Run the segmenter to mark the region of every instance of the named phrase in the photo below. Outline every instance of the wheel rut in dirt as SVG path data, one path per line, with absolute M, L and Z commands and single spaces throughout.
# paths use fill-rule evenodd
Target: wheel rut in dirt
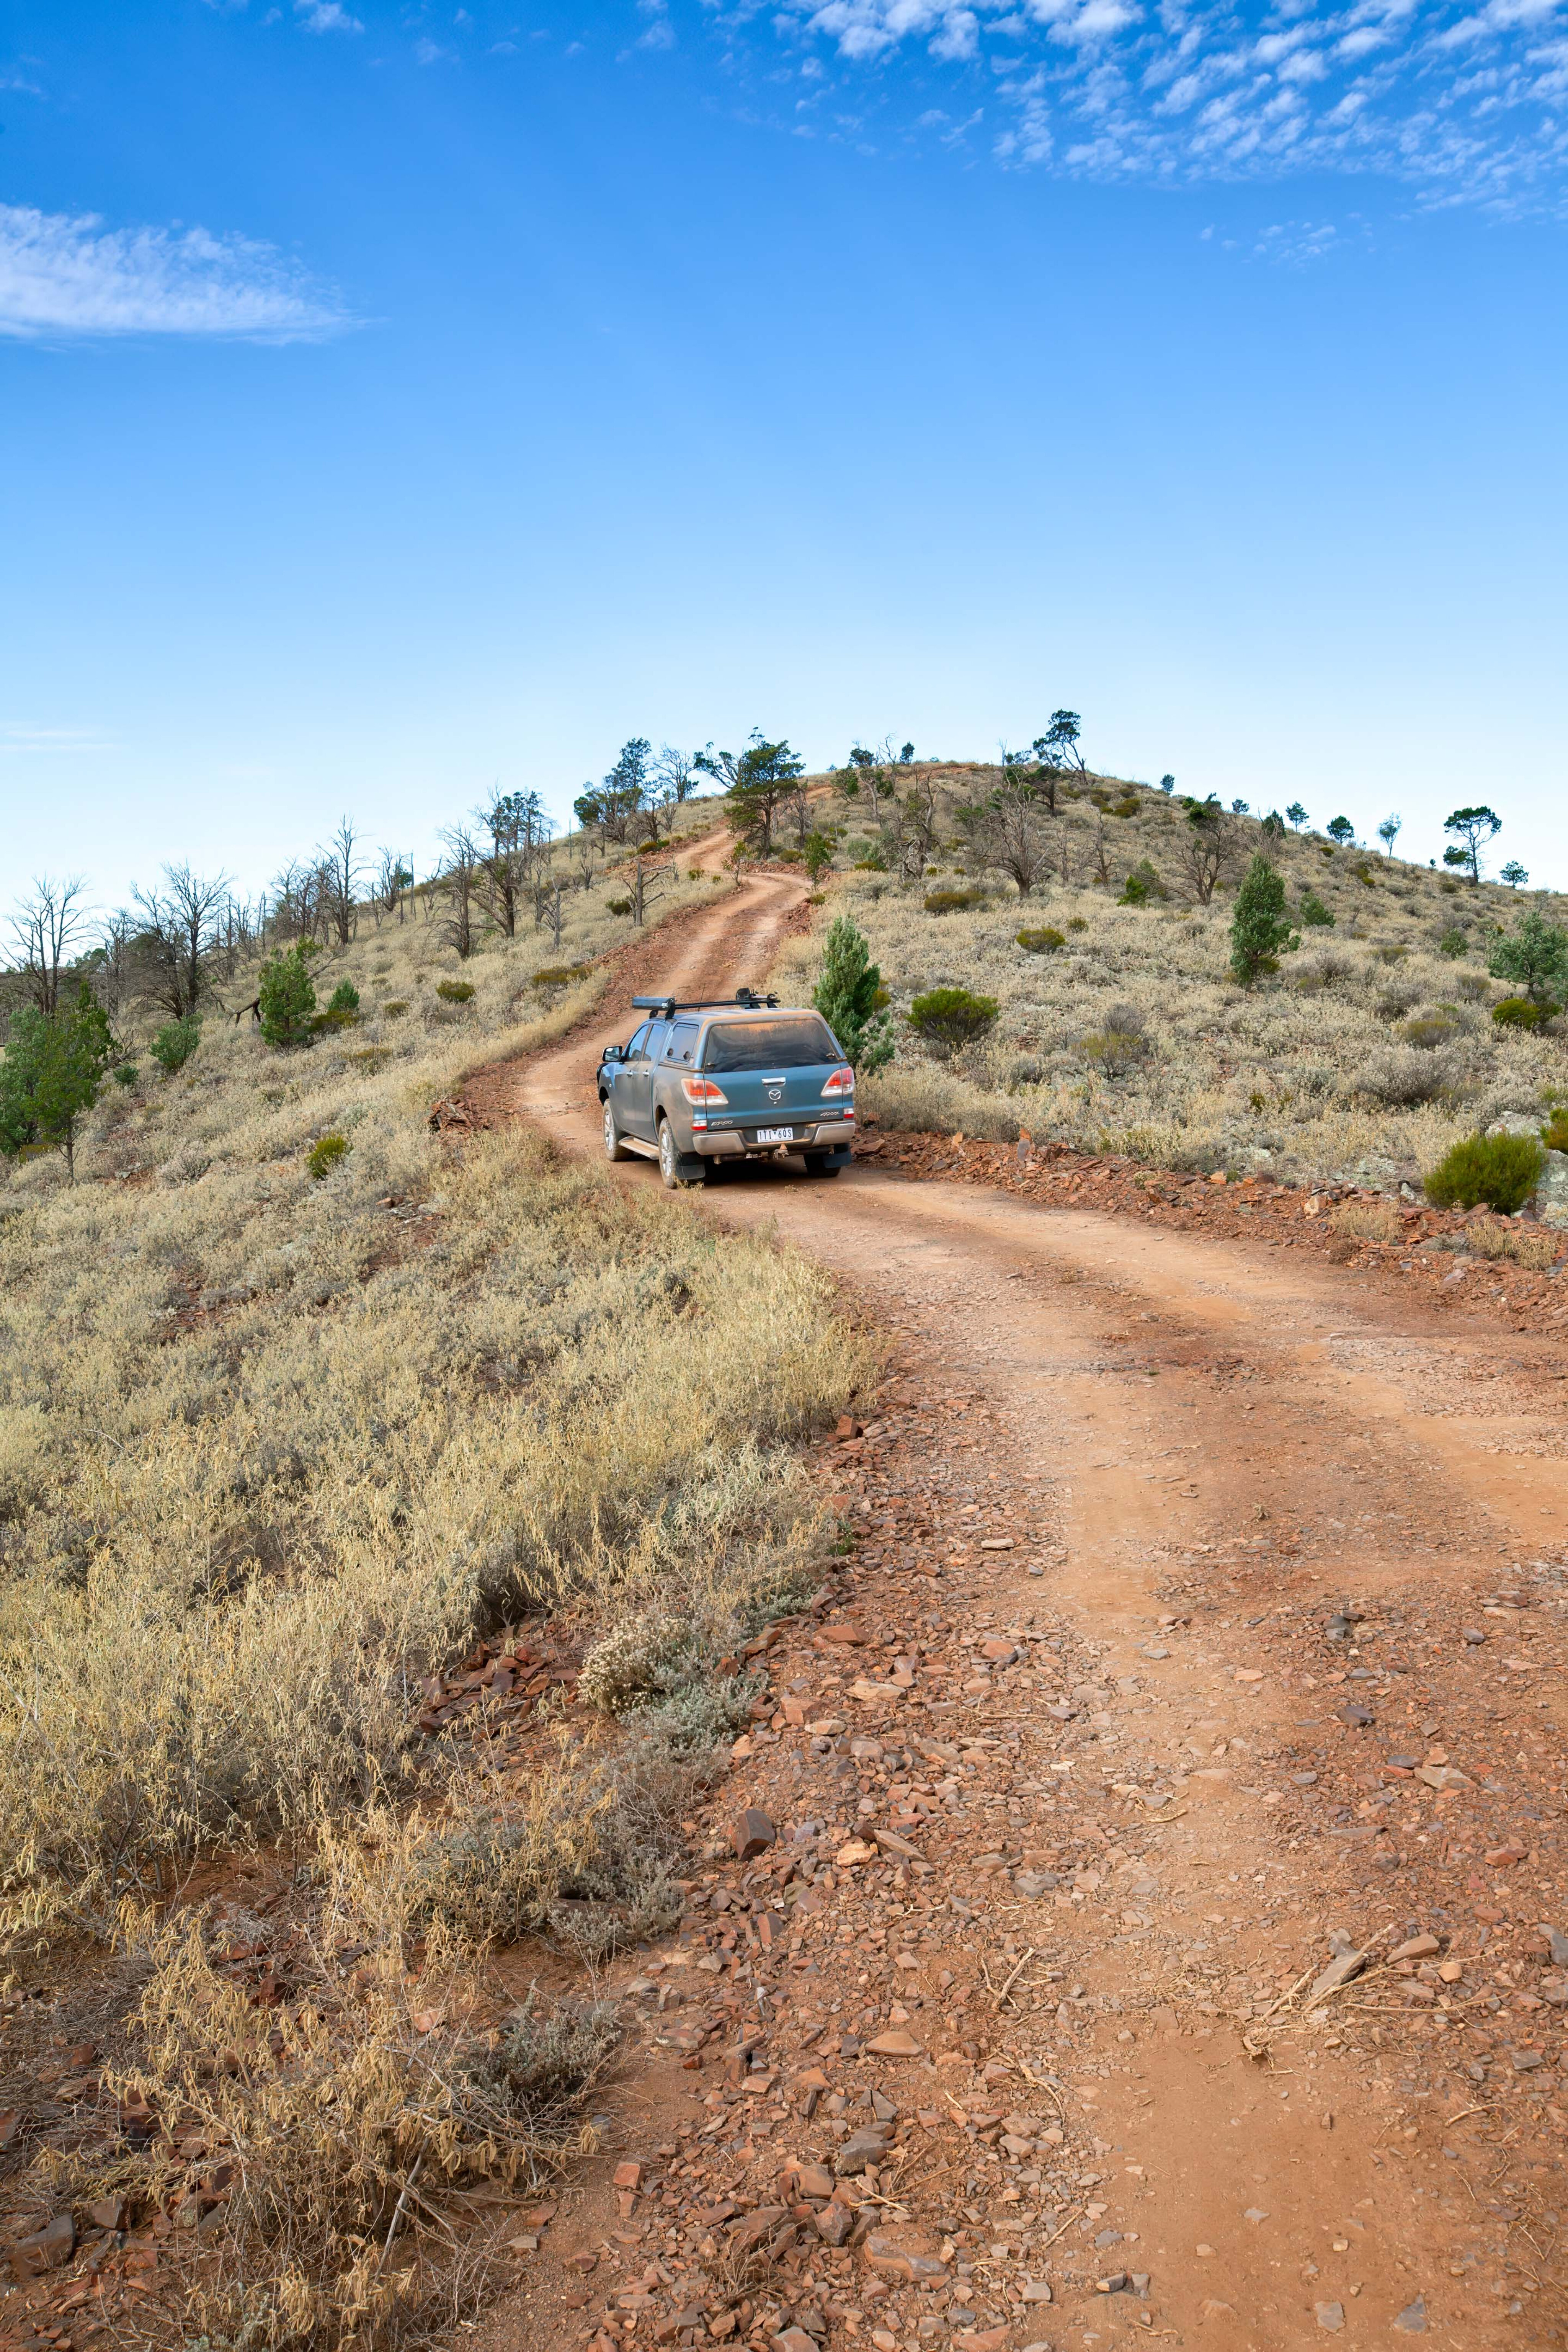
M 825 1496 L 857 1535 L 853 1557 L 816 1614 L 768 1647 L 769 1704 L 737 1750 L 681 1930 L 621 1987 L 633 2037 L 605 2146 L 546 2233 L 525 2286 L 486 2324 L 496 2347 L 635 2340 L 1008 2347 L 1167 2338 L 1268 2347 L 1422 2332 L 1468 2346 L 1564 2340 L 1555 2231 L 1567 2122 L 1557 2081 L 1567 1983 L 1539 1923 L 1568 1928 L 1561 1781 L 1563 1420 L 1531 1338 L 1423 1323 L 1339 1270 L 1283 1267 L 1264 1252 L 858 1169 L 830 1189 L 763 1166 L 708 1188 L 700 1212 L 795 1245 L 829 1265 L 888 1338 L 889 1374 L 868 1427 L 819 1452 Z M 800 886 L 770 877 L 646 944 L 651 986 L 718 994 L 752 979 L 800 911 Z M 592 1049 L 580 1035 L 491 1087 L 513 1117 L 546 1119 L 565 1149 L 595 1148 Z M 764 1853 L 727 1859 L 721 1832 L 751 1803 L 781 1832 Z M 1310 2000 L 1337 1932 L 1369 1962 Z M 835 2173 L 856 2130 L 886 2127 L 882 2162 Z M 835 2248 L 833 2208 L 849 2203 L 854 2231 Z

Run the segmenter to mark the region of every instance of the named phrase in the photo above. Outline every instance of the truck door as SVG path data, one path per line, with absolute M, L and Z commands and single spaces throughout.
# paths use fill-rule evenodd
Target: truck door
M 617 1116 L 626 1133 L 654 1140 L 653 1101 L 653 1071 L 668 1033 L 668 1024 L 656 1019 L 634 1036 L 617 1080 L 615 1095 Z

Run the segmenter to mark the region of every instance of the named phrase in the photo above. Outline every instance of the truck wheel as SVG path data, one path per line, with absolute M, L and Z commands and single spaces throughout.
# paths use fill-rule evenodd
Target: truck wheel
M 662 1180 L 667 1189 L 682 1189 L 683 1180 L 679 1172 L 678 1150 L 672 1129 L 668 1119 L 661 1118 L 658 1128 L 658 1160 Z
M 836 1178 L 840 1171 L 839 1165 L 826 1153 L 811 1152 L 805 1155 L 805 1167 L 807 1176 L 816 1178 Z
M 606 1095 L 604 1100 L 604 1147 L 606 1159 L 612 1162 L 622 1161 L 630 1157 L 622 1140 L 613 1107 L 613 1098 Z

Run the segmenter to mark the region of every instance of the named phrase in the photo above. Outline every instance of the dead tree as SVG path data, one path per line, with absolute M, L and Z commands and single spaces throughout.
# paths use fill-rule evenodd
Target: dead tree
M 471 834 L 465 827 L 455 825 L 445 830 L 440 837 L 448 855 L 440 879 L 449 908 L 443 926 L 445 937 L 461 960 L 466 960 L 474 952 L 477 888 L 480 861 L 478 846 Z
M 216 921 L 230 882 L 226 874 L 211 878 L 195 876 L 187 865 L 164 866 L 164 888 L 147 892 L 133 888 L 132 896 L 139 925 L 135 946 L 144 994 L 182 1021 L 196 1011 L 205 983 L 205 961 L 215 942 Z
M 8 924 L 27 992 L 38 1012 L 51 1017 L 58 1009 L 61 973 L 69 961 L 71 946 L 88 926 L 89 913 L 81 899 L 86 885 L 79 877 L 58 882 L 46 876 L 35 881 L 31 893 L 18 904 Z
M 345 814 L 326 849 L 316 852 L 322 910 L 339 946 L 346 947 L 352 940 L 356 910 L 355 889 L 362 872 L 356 856 L 357 838 L 349 817 Z

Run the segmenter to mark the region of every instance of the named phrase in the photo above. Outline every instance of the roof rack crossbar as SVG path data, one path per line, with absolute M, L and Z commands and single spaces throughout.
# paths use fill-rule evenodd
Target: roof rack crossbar
M 775 994 L 760 995 L 749 988 L 743 987 L 731 998 L 708 1000 L 679 1001 L 672 996 L 635 996 L 631 1001 L 634 1009 L 647 1011 L 668 1019 L 679 1013 L 711 1009 L 731 1009 L 756 1010 L 776 1008 L 780 1001 Z

